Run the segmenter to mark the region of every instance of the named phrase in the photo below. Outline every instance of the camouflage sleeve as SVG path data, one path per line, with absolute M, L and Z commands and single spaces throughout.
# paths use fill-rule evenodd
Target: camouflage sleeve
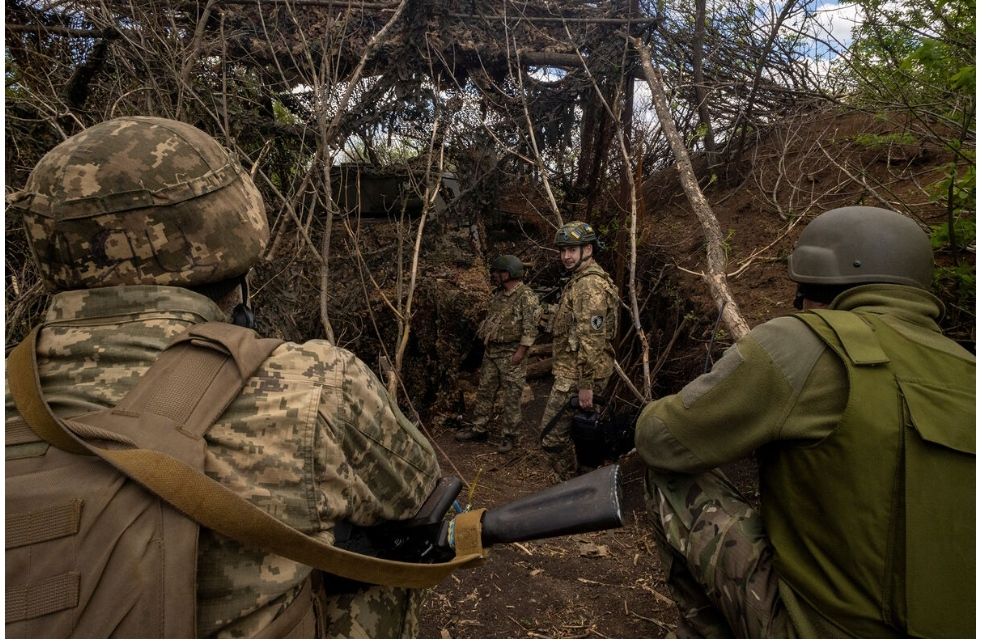
M 542 313 L 539 301 L 536 294 L 528 288 L 523 294 L 523 298 L 521 303 L 522 309 L 522 330 L 520 344 L 529 347 L 533 345 L 538 334 L 538 327 Z
M 344 366 L 341 387 L 323 390 L 320 406 L 315 454 L 319 517 L 328 523 L 340 517 L 358 525 L 409 518 L 418 510 L 433 489 L 440 472 L 434 451 L 426 437 L 404 415 L 369 368 L 349 353 Z M 326 637 L 373 638 L 416 637 L 422 594 L 402 588 L 369 587 L 355 592 L 329 595 L 326 599 L 324 628 Z
M 357 525 L 368 525 L 382 521 L 408 518 L 416 512 L 433 489 L 440 472 L 434 451 L 427 439 L 404 415 L 369 368 L 352 354 L 339 350 L 347 355 L 342 370 L 341 386 L 323 389 L 319 409 L 315 447 L 316 483 L 320 489 L 317 500 L 320 520 L 329 522 L 342 517 Z
M 611 359 L 607 350 L 610 340 L 607 333 L 607 317 L 610 313 L 611 303 L 602 279 L 596 276 L 590 276 L 580 280 L 576 285 L 573 294 L 573 305 L 576 321 L 577 354 L 576 361 L 577 384 L 579 389 L 591 389 L 596 364 Z
M 645 407 L 636 425 L 636 446 L 645 463 L 657 469 L 689 473 L 700 472 L 743 458 L 762 445 L 777 440 L 822 440 L 836 427 L 845 403 L 845 376 L 839 360 L 802 331 L 789 325 L 805 326 L 791 318 L 770 321 L 757 327 L 726 351 L 709 372 L 692 381 L 678 393 L 653 402 Z

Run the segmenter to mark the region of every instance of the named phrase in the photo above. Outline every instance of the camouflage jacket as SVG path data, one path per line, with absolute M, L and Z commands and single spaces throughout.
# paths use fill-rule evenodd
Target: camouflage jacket
M 591 388 L 593 380 L 604 380 L 612 374 L 615 357 L 612 341 L 616 333 L 619 299 L 617 289 L 609 275 L 591 258 L 577 270 L 563 290 L 552 324 L 553 346 L 553 376 L 575 380 L 580 390 Z
M 488 314 L 481 324 L 478 333 L 486 345 L 508 343 L 529 346 L 534 344 L 538 331 L 538 325 L 541 315 L 541 307 L 537 296 L 528 285 L 521 283 L 509 292 L 502 288 L 496 289 L 490 301 Z
M 404 417 L 371 371 L 351 353 L 318 339 L 302 344 L 284 343 L 265 361 L 217 423 L 206 434 L 205 473 L 292 527 L 331 544 L 334 522 L 344 519 L 359 525 L 411 517 L 436 484 L 439 469 L 434 452 L 426 438 Z M 128 286 L 64 292 L 54 296 L 37 347 L 42 388 L 55 414 L 66 417 L 111 406 L 128 392 L 172 338 L 194 323 L 224 319 L 213 301 L 183 288 L 160 286 Z M 198 636 L 248 637 L 262 630 L 295 596 L 312 569 L 287 559 L 249 548 L 203 529 L 198 540 Z M 347 626 L 354 636 L 373 636 L 374 615 L 364 615 L 361 623 Z M 15 409 L 7 389 L 6 406 L 8 417 Z

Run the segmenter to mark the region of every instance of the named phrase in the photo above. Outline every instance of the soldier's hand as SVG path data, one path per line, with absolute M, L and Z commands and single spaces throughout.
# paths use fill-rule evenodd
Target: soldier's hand
M 511 357 L 510 361 L 512 365 L 518 365 L 522 362 L 528 351 L 528 347 L 521 345 L 515 352 Z
M 592 389 L 580 389 L 578 394 L 579 398 L 579 404 L 580 408 L 587 410 L 591 409 L 593 404 L 593 393 Z

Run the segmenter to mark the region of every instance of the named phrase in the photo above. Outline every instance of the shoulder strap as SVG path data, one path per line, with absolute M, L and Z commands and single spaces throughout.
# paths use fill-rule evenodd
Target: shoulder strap
M 455 569 L 483 558 L 482 547 L 463 548 L 452 561 L 435 564 L 406 563 L 375 558 L 334 547 L 305 535 L 261 510 L 203 473 L 197 459 L 203 458 L 202 453 L 194 454 L 189 444 L 192 435 L 181 432 L 185 437 L 176 450 L 160 439 L 146 436 L 152 432 L 133 430 L 135 413 L 142 419 L 167 417 L 154 411 L 134 412 L 120 407 L 77 419 L 88 421 L 113 417 L 117 419 L 111 428 L 56 417 L 42 396 L 36 361 L 37 326 L 10 354 L 7 364 L 7 375 L 10 391 L 19 412 L 39 437 L 60 449 L 80 454 L 91 453 L 103 459 L 201 525 L 240 542 L 340 576 L 366 583 L 397 587 L 420 588 L 436 585 Z M 249 344 L 245 337 L 230 339 L 222 337 L 226 331 L 211 327 L 177 341 L 204 348 L 232 350 L 217 370 L 229 374 L 234 367 L 240 377 L 249 377 L 267 355 L 256 361 L 257 351 L 239 353 L 240 343 Z M 161 399 L 159 409 L 174 416 L 204 420 L 215 413 L 215 408 L 200 405 L 190 410 L 175 401 L 177 394 L 161 396 L 139 383 L 125 399 Z M 253 359 L 244 359 L 243 354 L 253 355 Z M 475 540 L 463 539 L 462 544 Z
M 835 334 L 852 363 L 857 366 L 874 365 L 888 363 L 889 359 L 879 343 L 875 333 L 858 314 L 852 312 L 828 309 L 813 309 L 807 312 L 796 314 L 796 316 L 817 331 L 817 324 L 824 324 Z

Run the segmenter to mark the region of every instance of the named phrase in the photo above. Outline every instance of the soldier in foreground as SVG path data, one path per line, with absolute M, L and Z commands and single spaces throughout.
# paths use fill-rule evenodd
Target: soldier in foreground
M 250 318 L 240 296 L 247 274 L 269 239 L 262 197 L 239 163 L 206 133 L 184 123 L 156 118 L 127 116 L 96 125 L 58 145 L 38 163 L 22 192 L 11 196 L 9 212 L 23 217 L 32 252 L 48 290 L 55 293 L 36 342 L 40 386 L 54 416 L 65 419 L 113 407 L 128 393 L 168 345 L 196 323 Z M 31 406 L 14 405 L 9 371 L 6 400 L 7 516 L 7 636 L 22 637 L 48 632 L 79 636 L 258 637 L 303 636 L 396 637 L 416 635 L 419 592 L 378 585 L 336 595 L 321 585 L 311 567 L 202 529 L 198 537 L 171 526 L 176 519 L 169 506 L 150 506 L 126 526 L 113 528 L 107 516 L 147 500 L 135 485 L 113 478 L 112 468 L 93 456 L 75 456 L 71 439 L 61 449 L 40 438 L 25 420 Z M 204 473 L 275 518 L 319 542 L 331 543 L 333 525 L 342 521 L 363 525 L 413 516 L 438 481 L 439 469 L 431 444 L 401 413 L 372 372 L 350 352 L 318 340 L 300 344 L 278 342 L 218 417 L 197 421 L 205 440 Z M 150 392 L 154 402 L 146 418 L 172 417 L 202 379 L 191 370 L 167 381 L 177 390 Z M 87 449 L 127 443 L 113 434 L 91 431 Z M 187 350 L 224 340 L 196 334 Z M 86 435 L 87 425 L 76 422 L 77 436 Z M 181 430 L 197 424 L 194 411 Z
M 930 292 L 933 263 L 930 242 L 915 222 L 897 213 L 871 207 L 848 207 L 825 212 L 807 225 L 789 261 L 789 276 L 799 285 L 796 305 L 805 312 L 760 324 L 728 350 L 712 369 L 677 393 L 647 405 L 636 426 L 636 447 L 648 467 L 647 498 L 683 621 L 678 634 L 709 637 L 974 637 L 975 624 L 975 357 L 944 336 L 936 322 L 944 307 Z M 716 468 L 745 456 L 756 449 L 760 467 L 760 511 L 755 510 Z
M 612 341 L 615 336 L 618 312 L 618 292 L 606 271 L 593 258 L 599 247 L 598 237 L 594 229 L 586 223 L 575 221 L 563 225 L 556 233 L 554 245 L 559 248 L 560 260 L 571 277 L 562 292 L 551 326 L 553 341 L 553 383 L 540 425 L 541 444 L 557 476 L 562 480 L 573 477 L 577 468 L 571 436 L 571 420 L 574 410 L 569 403 L 577 395 L 579 408 L 589 411 L 605 388 L 612 373 L 615 357 Z
M 459 430 L 454 437 L 459 441 L 485 441 L 489 435 L 489 424 L 498 406 L 502 409 L 499 421 L 500 437 L 498 452 L 507 453 L 517 445 L 521 418 L 521 398 L 525 384 L 528 349 L 534 344 L 541 312 L 538 298 L 531 288 L 523 282 L 524 267 L 520 259 L 512 255 L 501 255 L 492 262 L 491 271 L 498 285 L 491 299 L 487 316 L 481 324 L 478 334 L 485 346 L 472 429 Z

